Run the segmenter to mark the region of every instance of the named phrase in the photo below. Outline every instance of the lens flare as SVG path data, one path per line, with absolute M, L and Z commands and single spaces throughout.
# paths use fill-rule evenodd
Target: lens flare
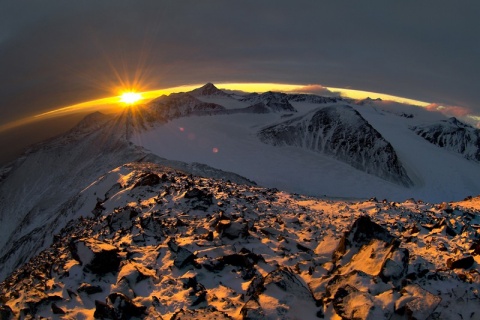
M 127 105 L 131 105 L 137 103 L 138 101 L 143 99 L 142 95 L 140 93 L 132 92 L 125 92 L 127 93 L 123 93 L 120 97 L 120 101 L 127 104 Z

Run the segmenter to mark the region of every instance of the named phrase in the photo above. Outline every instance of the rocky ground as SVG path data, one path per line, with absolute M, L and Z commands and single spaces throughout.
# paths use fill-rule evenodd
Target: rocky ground
M 70 222 L 55 239 L 53 244 L 7 278 L 0 286 L 0 318 L 119 319 L 196 319 L 206 317 L 222 319 L 479 319 L 480 291 L 479 256 L 480 198 L 470 198 L 460 203 L 430 204 L 411 199 L 400 204 L 384 200 L 352 201 L 314 198 L 268 189 L 197 177 L 153 164 L 131 163 L 115 169 L 82 191 L 98 198 L 95 205 L 82 208 L 84 217 Z

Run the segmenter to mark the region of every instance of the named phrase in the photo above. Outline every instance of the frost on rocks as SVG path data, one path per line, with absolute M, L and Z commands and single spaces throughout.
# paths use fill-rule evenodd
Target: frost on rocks
M 150 163 L 134 162 L 120 167 L 105 176 L 108 185 L 92 183 L 84 192 L 101 193 L 108 192 L 97 215 L 73 220 L 55 236 L 53 244 L 9 275 L 0 285 L 0 315 L 1 319 L 32 318 L 180 319 L 216 318 L 221 319 L 316 319 L 320 318 L 365 319 L 477 319 L 480 288 L 478 234 L 480 199 L 472 198 L 462 202 L 436 205 L 413 200 L 397 203 L 373 199 L 366 201 L 346 201 L 314 198 L 260 187 L 195 176 Z M 80 209 L 90 212 L 99 204 L 96 199 Z

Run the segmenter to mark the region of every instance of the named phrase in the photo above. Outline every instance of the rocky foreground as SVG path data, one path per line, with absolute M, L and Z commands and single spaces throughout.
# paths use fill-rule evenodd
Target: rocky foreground
M 479 257 L 480 199 L 475 198 L 459 203 L 435 205 L 412 199 L 403 203 L 373 200 L 359 202 L 311 198 L 275 190 L 192 176 L 153 164 L 131 163 L 115 169 L 81 192 L 97 200 L 81 209 L 83 218 L 71 221 L 56 237 L 53 244 L 7 278 L 0 286 L 0 319 L 31 318 L 90 319 L 194 319 L 208 317 L 216 319 L 480 319 L 480 291 Z

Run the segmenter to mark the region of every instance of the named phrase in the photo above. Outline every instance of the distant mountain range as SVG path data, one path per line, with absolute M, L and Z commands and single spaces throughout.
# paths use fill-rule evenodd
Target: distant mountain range
M 358 101 L 335 97 L 274 92 L 239 94 L 226 93 L 209 83 L 193 91 L 162 96 L 141 105 L 133 106 L 114 116 L 107 116 L 97 112 L 88 116 L 67 133 L 29 148 L 19 159 L 0 169 L 0 281 L 16 270 L 15 276 L 0 286 L 0 318 L 53 315 L 62 311 L 75 318 L 76 303 L 87 295 L 96 295 L 83 306 L 101 318 L 122 318 L 118 303 L 139 316 L 181 316 L 179 307 L 158 297 L 147 303 L 138 297 L 153 288 L 166 296 L 169 282 L 150 269 L 159 267 L 151 259 L 173 265 L 172 273 L 184 275 L 184 284 L 190 291 L 188 310 L 215 305 L 216 315 L 231 316 L 226 306 L 212 302 L 227 293 L 226 302 L 243 315 L 264 314 L 279 316 L 281 305 L 272 314 L 262 300 L 261 285 L 268 291 L 275 279 L 284 279 L 299 295 L 312 302 L 308 308 L 317 312 L 334 312 L 348 318 L 346 308 L 355 308 L 346 300 L 367 289 L 353 286 L 338 291 L 335 282 L 346 284 L 346 278 L 336 278 L 334 271 L 342 275 L 356 271 L 355 281 L 391 284 L 390 293 L 375 285 L 378 294 L 415 297 L 429 295 L 418 288 L 424 267 L 436 278 L 443 258 L 463 261 L 452 252 L 460 236 L 466 241 L 459 252 L 469 256 L 478 222 L 478 213 L 462 209 L 453 215 L 428 202 L 456 201 L 480 194 L 480 131 L 462 122 L 421 108 L 397 103 L 369 99 Z M 324 198 L 323 207 L 338 213 L 334 220 L 322 216 L 322 209 L 308 207 L 317 227 L 324 223 L 343 225 L 336 232 L 346 232 L 353 220 L 365 215 L 375 216 L 387 210 L 391 216 L 376 221 L 389 228 L 388 236 L 370 239 L 378 244 L 349 239 L 340 250 L 340 233 L 332 234 L 336 257 L 318 263 L 313 252 L 324 233 L 318 230 L 307 231 L 308 220 L 301 220 L 305 227 L 297 227 L 302 206 Z M 32 258 L 42 271 L 40 277 L 74 277 L 71 282 L 53 279 L 29 305 L 27 295 L 15 299 L 15 284 L 24 279 L 29 283 L 36 282 L 30 276 L 21 278 L 33 268 L 18 269 Z M 229 273 L 219 272 L 227 266 L 252 283 L 227 288 L 223 291 L 209 291 L 216 280 L 191 277 L 179 271 L 187 266 L 202 267 L 229 279 Z M 397 238 L 416 255 L 425 255 L 419 248 L 427 242 L 421 227 L 433 232 L 431 237 L 440 237 L 449 251 L 444 257 L 426 255 L 423 259 L 402 263 L 409 255 L 392 242 Z M 386 255 L 376 262 L 389 265 L 371 273 L 346 251 L 354 247 L 356 255 L 370 249 Z M 98 271 L 93 260 L 97 251 L 112 251 L 110 258 L 117 262 L 112 270 Z M 51 264 L 36 255 L 48 248 L 65 253 L 65 265 Z M 122 250 L 124 243 L 153 247 L 160 256 L 150 257 L 147 251 Z M 205 254 L 193 253 L 202 249 L 183 242 L 179 235 L 208 242 Z M 276 268 L 272 261 L 278 255 L 295 254 L 295 263 Z M 107 278 L 115 288 L 111 293 L 96 275 L 111 272 L 118 278 Z M 248 234 L 263 235 L 254 246 L 247 246 Z M 431 313 L 441 303 L 431 296 L 433 303 L 424 306 Z M 380 309 L 374 294 L 362 296 Z M 321 284 L 321 275 L 328 275 L 328 283 Z M 367 199 L 372 199 L 369 205 L 358 205 Z M 235 299 L 232 289 L 243 294 Z M 145 287 L 129 288 L 133 282 Z M 259 245 L 276 241 L 273 247 Z M 325 309 L 317 310 L 319 304 L 325 303 Z M 413 218 L 411 209 L 421 215 Z M 388 306 L 385 312 L 397 312 Z M 259 269 L 253 265 L 267 263 Z M 286 235 L 279 230 L 288 228 Z M 194 228 L 195 221 L 203 222 Z

